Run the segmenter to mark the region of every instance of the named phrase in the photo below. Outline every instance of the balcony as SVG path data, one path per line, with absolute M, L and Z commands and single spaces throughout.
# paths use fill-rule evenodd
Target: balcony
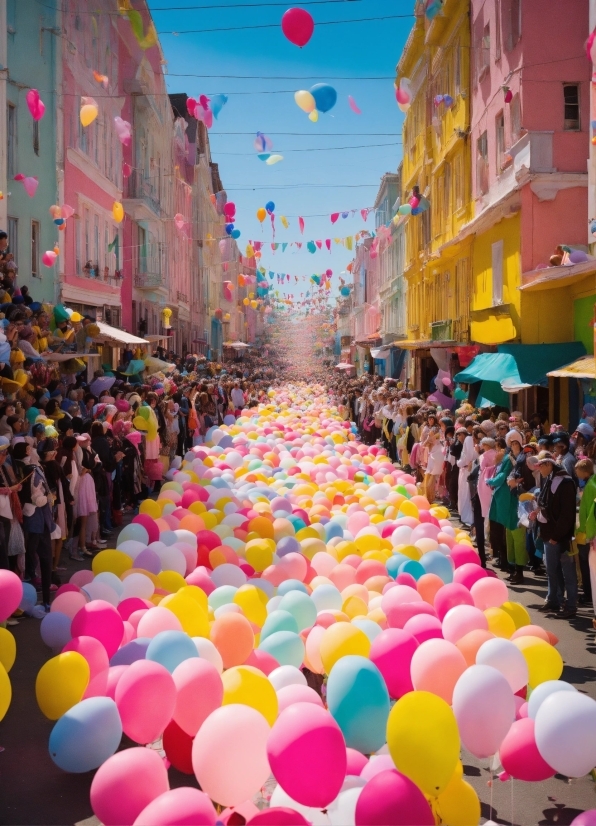
M 145 174 L 143 170 L 134 169 L 128 180 L 128 187 L 127 196 L 123 200 L 124 210 L 135 220 L 150 220 L 161 217 L 161 207 L 159 191 L 157 185 L 159 178 L 151 178 Z
M 160 288 L 167 289 L 166 280 L 162 273 L 156 272 L 135 272 L 134 277 L 134 285 L 137 289 L 153 291 L 159 290 Z
M 452 341 L 452 323 L 451 319 L 446 321 L 440 321 L 431 323 L 431 341 Z
M 113 287 L 120 287 L 123 277 L 120 270 L 112 270 L 108 267 L 100 268 L 98 265 L 91 262 L 87 262 L 77 273 L 79 277 L 106 284 Z M 79 270 L 80 263 L 76 268 Z

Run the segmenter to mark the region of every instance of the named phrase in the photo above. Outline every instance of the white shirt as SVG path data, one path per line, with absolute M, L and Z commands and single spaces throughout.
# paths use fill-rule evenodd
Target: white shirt
M 239 409 L 243 407 L 245 402 L 244 395 L 243 391 L 238 387 L 234 387 L 231 392 L 231 398 L 235 408 Z

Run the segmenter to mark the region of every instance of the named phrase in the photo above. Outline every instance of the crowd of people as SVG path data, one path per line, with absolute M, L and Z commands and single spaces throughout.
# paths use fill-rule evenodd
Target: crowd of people
M 521 412 L 492 407 L 478 409 L 465 402 L 444 410 L 424 398 L 422 393 L 401 389 L 397 382 L 376 376 L 357 378 L 334 377 L 330 386 L 345 418 L 356 422 L 362 442 L 383 444 L 392 460 L 415 475 L 420 491 L 431 502 L 439 501 L 450 509 L 473 534 L 483 567 L 489 562 L 508 574 L 508 580 L 515 585 L 524 584 L 528 570 L 538 577 L 547 576 L 547 598 L 540 610 L 569 620 L 576 617 L 578 603 L 596 604 L 596 477 L 594 473 L 596 459 L 595 406 L 586 403 L 576 430 L 570 434 L 561 425 L 548 423 L 546 413 L 536 413 L 526 422 Z

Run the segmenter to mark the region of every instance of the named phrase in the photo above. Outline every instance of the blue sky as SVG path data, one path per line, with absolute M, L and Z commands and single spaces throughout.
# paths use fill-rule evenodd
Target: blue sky
M 302 4 L 315 19 L 315 33 L 303 50 L 286 41 L 279 25 L 283 14 L 290 6 L 271 0 L 150 0 L 150 6 L 168 64 L 168 90 L 192 95 L 224 93 L 230 97 L 210 132 L 213 161 L 217 162 L 228 196 L 237 206 L 236 227 L 243 232 L 239 242 L 243 248 L 250 239 L 272 242 L 269 219 L 262 228 L 256 218 L 256 210 L 270 200 L 276 204 L 276 242 L 343 237 L 374 226 L 373 215 L 365 225 L 359 214 L 331 225 L 329 214 L 372 206 L 382 173 L 395 170 L 401 158 L 401 115 L 395 102 L 393 82 L 395 67 L 413 22 L 411 0 L 348 0 Z M 333 295 L 339 284 L 338 277 L 353 255 L 343 248 L 332 243 L 332 251 L 274 253 L 267 247 L 261 262 L 267 269 L 297 275 L 309 275 L 333 268 Z M 295 104 L 293 92 L 310 87 L 320 81 L 333 85 L 338 94 L 337 105 L 314 125 Z M 284 155 L 284 161 L 269 167 L 257 158 L 252 143 L 258 130 L 272 139 L 275 153 Z M 347 97 L 351 94 L 363 113 L 359 117 L 349 108 Z M 388 19 L 326 25 L 323 21 L 342 21 L 384 17 Z M 268 25 L 272 27 L 207 32 L 214 29 Z M 308 288 L 292 279 L 291 291 L 296 294 Z M 297 216 L 303 216 L 307 227 L 300 237 Z M 286 215 L 291 226 L 285 231 L 278 218 Z M 172 6 L 200 6 L 213 8 L 176 10 Z

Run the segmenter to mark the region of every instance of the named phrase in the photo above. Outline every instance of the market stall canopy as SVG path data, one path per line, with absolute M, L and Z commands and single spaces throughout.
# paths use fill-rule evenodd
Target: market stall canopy
M 355 366 L 349 363 L 338 363 L 335 367 L 335 369 L 346 370 L 351 369 L 355 369 Z
M 250 345 L 240 341 L 235 341 L 233 342 L 224 342 L 224 347 L 228 347 L 234 349 L 245 349 L 250 347 Z
M 153 343 L 160 341 L 163 341 L 172 338 L 166 334 L 149 334 L 144 337 L 145 341 Z
M 596 364 L 594 356 L 583 356 L 575 361 L 560 368 L 549 372 L 547 376 L 556 378 L 568 378 L 596 380 Z
M 548 385 L 548 372 L 565 365 L 585 354 L 585 347 L 580 341 L 554 344 L 520 345 L 510 344 L 499 345 L 497 353 L 481 353 L 463 370 L 454 376 L 455 382 L 470 384 L 482 382 L 477 399 L 478 406 L 494 404 L 509 407 L 508 393 L 516 393 L 531 386 Z
M 390 357 L 391 351 L 391 345 L 382 347 L 371 349 L 371 356 L 375 359 L 379 359 L 384 360 Z
M 94 341 L 119 347 L 136 346 L 143 345 L 148 346 L 150 342 L 144 338 L 140 338 L 117 328 L 115 328 L 103 322 L 96 322 L 100 332 Z

